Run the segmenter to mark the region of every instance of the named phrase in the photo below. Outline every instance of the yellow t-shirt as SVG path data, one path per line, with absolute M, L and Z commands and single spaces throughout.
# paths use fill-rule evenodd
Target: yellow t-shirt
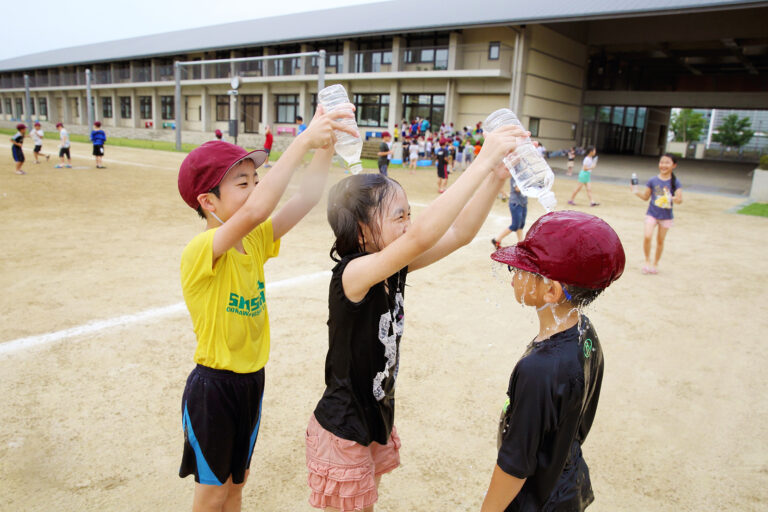
M 268 219 L 257 227 L 242 240 L 246 255 L 232 247 L 212 265 L 213 253 L 212 243 L 216 229 L 207 230 L 193 238 L 183 251 L 181 262 L 181 279 L 184 298 L 193 322 L 193 326 L 198 342 L 194 357 L 194 362 L 208 367 L 242 373 L 255 372 L 264 367 L 269 357 L 270 335 L 265 293 L 264 263 L 270 258 L 278 256 L 280 241 L 273 241 L 272 219 Z

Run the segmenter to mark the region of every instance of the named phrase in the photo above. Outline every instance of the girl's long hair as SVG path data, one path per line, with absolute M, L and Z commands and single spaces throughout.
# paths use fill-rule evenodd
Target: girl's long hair
M 330 257 L 337 262 L 346 256 L 363 252 L 365 247 L 365 233 L 361 227 L 367 226 L 369 233 L 375 238 L 371 242 L 378 243 L 380 235 L 379 224 L 376 220 L 384 204 L 393 197 L 396 187 L 400 187 L 399 183 L 380 174 L 372 174 L 364 173 L 347 177 L 330 188 L 328 199 L 327 218 L 336 238 L 330 252 Z

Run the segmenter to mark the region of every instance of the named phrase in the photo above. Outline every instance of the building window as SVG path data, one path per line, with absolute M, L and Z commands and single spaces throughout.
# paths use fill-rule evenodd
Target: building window
M 445 94 L 404 94 L 403 99 L 404 117 L 409 120 L 413 120 L 417 117 L 429 120 L 433 131 L 437 128 L 444 122 L 445 106 Z
M 299 110 L 299 95 L 276 95 L 276 109 L 277 115 L 276 122 L 281 123 L 294 123 Z
M 537 118 L 531 117 L 529 121 L 528 129 L 533 137 L 539 137 L 540 118 Z
M 488 57 L 489 60 L 499 60 L 500 54 L 500 41 L 489 42 Z
M 134 63 L 134 82 L 147 82 L 151 81 L 151 62 L 147 60 L 141 60 Z
M 175 118 L 174 113 L 174 96 L 160 96 L 161 104 L 161 118 L 164 120 L 172 120 Z
M 122 119 L 128 119 L 132 117 L 131 104 L 131 97 L 120 97 L 120 110 Z
M 404 60 L 406 64 L 428 64 L 432 65 L 432 69 L 439 70 L 443 70 L 447 69 L 448 61 L 448 54 L 449 36 L 446 34 L 420 34 L 405 37 L 405 45 Z
M 216 95 L 216 121 L 226 121 L 230 120 L 230 99 L 228 95 Z
M 118 80 L 122 81 L 126 81 L 130 80 L 130 62 L 121 62 L 117 64 L 117 76 Z
M 23 100 L 20 98 L 16 98 L 16 116 L 20 118 L 22 117 L 24 113 L 23 104 Z
M 354 94 L 353 101 L 356 107 L 357 124 L 360 126 L 378 127 L 387 125 L 389 114 L 389 94 Z
M 6 98 L 5 101 L 5 112 L 8 114 L 13 115 L 12 108 L 12 102 L 10 98 Z
M 30 100 L 30 115 L 34 116 L 35 114 L 35 104 L 34 100 Z
M 40 116 L 44 116 L 47 118 L 48 114 L 47 105 L 47 99 L 45 98 L 39 98 L 39 106 Z
M 113 118 L 113 112 L 112 97 L 103 97 L 102 100 L 102 118 Z
M 140 96 L 139 98 L 140 106 L 139 104 L 140 110 L 140 119 L 152 119 L 152 98 L 149 96 Z

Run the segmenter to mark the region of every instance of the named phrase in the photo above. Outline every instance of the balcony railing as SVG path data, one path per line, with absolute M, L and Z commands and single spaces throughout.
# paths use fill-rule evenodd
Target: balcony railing
M 506 45 L 490 46 L 486 44 L 461 44 L 454 49 L 444 46 L 414 47 L 402 48 L 397 52 L 387 49 L 353 51 L 351 55 L 351 70 L 343 69 L 343 54 L 339 52 L 327 54 L 325 72 L 329 74 L 351 72 L 356 73 L 411 72 L 456 70 L 498 70 L 504 75 L 512 72 L 514 47 Z M 228 79 L 233 76 L 248 77 L 275 77 L 313 75 L 318 73 L 317 57 L 287 57 L 266 61 L 253 61 L 182 67 L 182 80 Z M 174 62 L 158 59 L 155 63 L 153 77 L 151 64 L 145 60 L 134 61 L 132 67 L 121 65 L 96 65 L 91 68 L 93 72 L 92 78 L 95 85 L 106 85 L 114 83 L 141 83 L 155 81 L 174 81 Z M 84 66 L 75 68 L 54 68 L 30 72 L 30 87 L 80 86 L 85 85 Z M 24 88 L 24 72 L 0 73 L 0 89 Z

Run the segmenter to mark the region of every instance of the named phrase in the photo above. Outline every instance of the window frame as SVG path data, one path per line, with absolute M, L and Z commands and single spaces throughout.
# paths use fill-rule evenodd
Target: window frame
M 132 105 L 131 96 L 120 96 L 120 119 L 132 119 Z
M 532 137 L 540 137 L 540 130 L 541 118 L 535 117 L 529 117 L 528 130 Z
M 490 41 L 488 49 L 488 61 L 495 61 L 500 59 L 500 45 L 501 45 L 500 41 Z M 495 58 L 493 55 L 493 51 L 495 48 L 496 54 Z
M 296 116 L 298 116 L 300 107 L 299 98 L 299 94 L 279 94 L 275 96 L 275 115 L 276 123 L 291 124 L 295 124 L 296 120 Z M 293 106 L 293 115 L 291 119 L 285 121 L 281 114 L 289 112 L 286 109 Z M 292 98 L 294 101 L 288 101 L 287 98 Z M 284 107 L 283 111 L 281 111 L 281 107 Z
M 113 111 L 112 96 L 101 97 L 102 103 L 102 118 L 113 118 Z
M 216 95 L 215 107 L 216 113 L 216 121 L 230 121 L 231 110 L 230 97 L 227 95 Z
M 174 96 L 170 95 L 160 96 L 161 119 L 165 121 L 171 121 L 175 120 L 175 111 Z
M 152 96 L 139 96 L 139 111 L 140 119 L 145 120 L 152 120 L 153 115 L 152 100 Z

